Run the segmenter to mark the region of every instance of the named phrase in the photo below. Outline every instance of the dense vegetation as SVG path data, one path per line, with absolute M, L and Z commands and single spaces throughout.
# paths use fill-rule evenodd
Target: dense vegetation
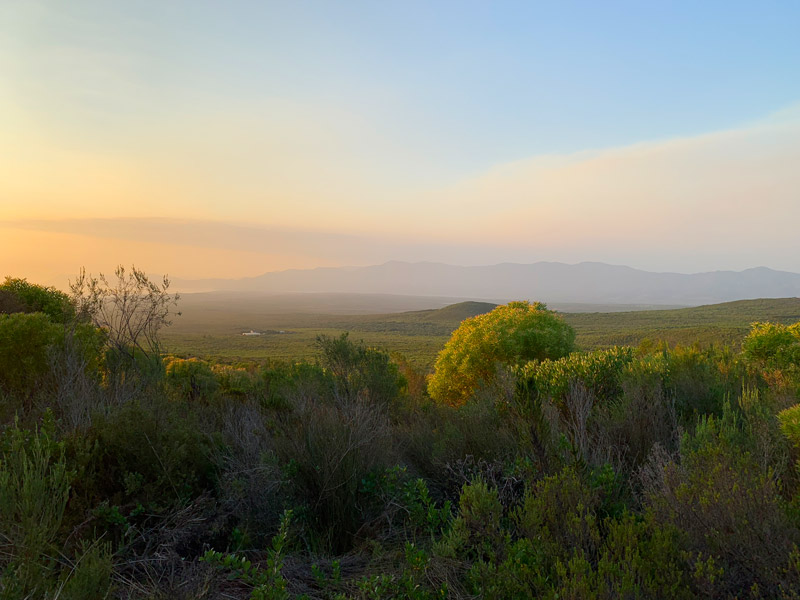
M 117 280 L 82 278 L 71 295 L 11 278 L 0 287 L 0 598 L 370 598 L 800 598 L 800 324 L 758 323 L 737 347 L 644 345 L 575 352 L 567 326 L 536 305 L 501 307 L 497 314 L 536 313 L 504 329 L 489 317 L 468 323 L 464 351 L 475 334 L 487 347 L 494 364 L 456 405 L 430 399 L 426 373 L 343 335 L 318 337 L 315 361 L 230 365 L 162 355 L 158 340 L 176 298 L 135 270 L 117 272 Z M 550 338 L 532 335 L 544 321 L 564 334 L 551 354 L 532 347 Z M 457 370 L 446 377 L 472 377 Z

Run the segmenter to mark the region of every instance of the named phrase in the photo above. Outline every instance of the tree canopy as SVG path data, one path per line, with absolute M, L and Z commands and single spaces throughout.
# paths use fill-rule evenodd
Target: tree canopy
M 533 360 L 556 359 L 566 355 L 574 349 L 575 332 L 559 315 L 547 309 L 545 304 L 517 301 L 498 307 L 486 314 L 467 319 L 454 332 L 437 359 L 434 373 L 429 382 L 428 390 L 434 400 L 451 404 L 462 404 L 482 385 L 491 386 L 496 382 L 498 366 L 518 366 Z

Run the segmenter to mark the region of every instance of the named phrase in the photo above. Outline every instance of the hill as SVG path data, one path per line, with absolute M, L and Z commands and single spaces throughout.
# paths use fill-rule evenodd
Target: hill
M 549 303 L 653 304 L 658 305 L 698 305 L 746 299 L 800 296 L 800 274 L 773 270 L 761 267 L 739 271 L 720 271 L 692 274 L 647 272 L 629 267 L 587 262 L 572 265 L 554 262 L 539 262 L 531 264 L 506 263 L 487 266 L 458 266 L 427 262 L 411 263 L 394 261 L 375 266 L 281 271 L 267 273 L 258 277 L 233 280 L 217 280 L 173 281 L 177 288 L 187 291 L 198 290 L 246 291 L 278 294 L 299 293 L 396 294 L 504 301 L 515 299 L 539 300 Z

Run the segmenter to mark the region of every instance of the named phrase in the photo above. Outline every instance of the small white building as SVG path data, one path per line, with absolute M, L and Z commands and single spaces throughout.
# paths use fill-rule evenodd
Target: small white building
M 243 332 L 242 335 L 245 336 L 259 336 L 263 334 L 259 332 L 257 332 L 251 329 L 249 332 Z

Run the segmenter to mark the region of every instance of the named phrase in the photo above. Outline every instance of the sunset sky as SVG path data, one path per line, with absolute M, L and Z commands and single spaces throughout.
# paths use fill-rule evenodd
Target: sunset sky
M 549 260 L 568 262 L 599 261 L 653 270 L 688 272 L 761 266 L 800 272 L 800 2 L 581 2 L 307 1 L 263 2 L 5 0 L 0 5 L 0 273 L 61 286 L 80 269 L 109 272 L 118 262 L 182 278 L 253 276 L 276 269 L 426 260 L 468 265 Z

